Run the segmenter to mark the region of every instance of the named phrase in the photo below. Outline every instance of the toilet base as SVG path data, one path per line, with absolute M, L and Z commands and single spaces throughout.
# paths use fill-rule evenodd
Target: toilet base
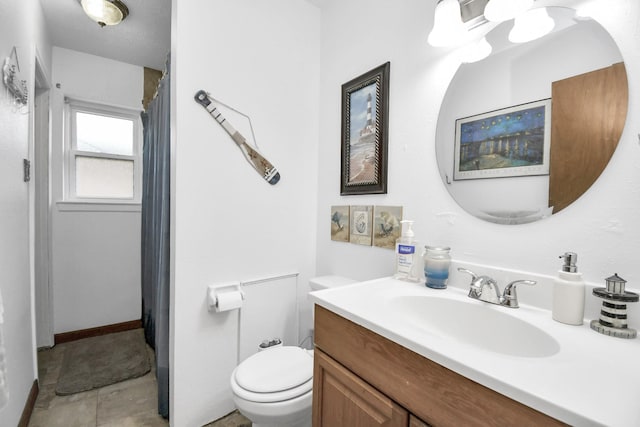
M 289 401 L 269 403 L 268 404 L 252 402 L 233 396 L 233 400 L 239 412 L 252 421 L 253 427 L 311 427 L 312 409 L 312 390 L 305 394 Z

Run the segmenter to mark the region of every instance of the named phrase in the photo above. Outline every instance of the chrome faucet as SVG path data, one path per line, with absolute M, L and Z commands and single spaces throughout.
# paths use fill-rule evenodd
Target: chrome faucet
M 519 308 L 516 290 L 516 285 L 520 284 L 529 285 L 535 285 L 537 281 L 525 280 L 517 280 L 510 283 L 505 287 L 501 296 L 498 285 L 496 281 L 490 277 L 484 275 L 480 276 L 469 270 L 464 268 L 458 268 L 458 271 L 466 273 L 472 276 L 468 297 L 490 303 L 513 308 Z

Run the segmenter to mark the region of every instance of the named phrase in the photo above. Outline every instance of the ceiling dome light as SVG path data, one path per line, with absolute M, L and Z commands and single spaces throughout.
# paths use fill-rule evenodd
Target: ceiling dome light
M 489 0 L 488 4 L 485 7 L 484 16 L 488 21 L 500 23 L 512 19 L 526 11 L 533 6 L 534 0 Z
M 82 6 L 84 11 L 92 20 L 96 22 L 102 27 L 106 25 L 117 25 L 128 16 L 129 11 L 126 5 L 121 0 L 80 0 Z
M 519 16 L 515 19 L 515 23 L 507 38 L 513 43 L 525 43 L 542 37 L 552 31 L 555 25 L 555 21 L 548 15 L 546 8 L 541 8 L 533 9 Z
M 460 6 L 458 0 L 439 0 L 435 10 L 434 19 L 434 26 L 428 37 L 428 42 L 431 46 L 438 47 L 451 46 L 459 43 L 465 31 L 461 17 Z
M 490 55 L 492 51 L 492 47 L 485 38 L 487 37 L 482 37 L 481 39 L 475 42 L 469 44 L 460 49 L 461 55 L 461 61 L 464 63 L 470 63 L 477 62 L 484 59 Z

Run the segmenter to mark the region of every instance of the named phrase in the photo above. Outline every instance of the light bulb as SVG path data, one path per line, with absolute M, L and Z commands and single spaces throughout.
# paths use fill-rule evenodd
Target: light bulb
M 484 16 L 488 21 L 495 22 L 503 22 L 512 19 L 526 11 L 533 6 L 534 0 L 489 0 L 488 4 L 485 7 Z
M 514 43 L 525 43 L 539 38 L 547 34 L 552 31 L 555 25 L 555 21 L 548 15 L 546 8 L 541 8 L 533 9 L 517 17 L 514 25 L 508 36 L 509 40 Z
M 436 7 L 434 17 L 434 26 L 428 37 L 428 42 L 431 46 L 438 47 L 451 46 L 457 44 L 463 36 L 464 32 L 464 28 L 460 12 L 460 6 L 457 0 L 441 0 Z
M 487 42 L 486 37 L 482 37 L 481 39 L 475 42 L 469 44 L 460 49 L 461 59 L 462 63 L 470 63 L 477 62 L 487 57 L 491 54 L 492 50 L 492 46 Z

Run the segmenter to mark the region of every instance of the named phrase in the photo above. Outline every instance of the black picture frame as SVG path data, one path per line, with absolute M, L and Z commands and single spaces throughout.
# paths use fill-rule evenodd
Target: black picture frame
M 388 113 L 390 61 L 379 66 L 357 77 L 342 85 L 341 163 L 341 178 L 340 195 L 387 194 Z

